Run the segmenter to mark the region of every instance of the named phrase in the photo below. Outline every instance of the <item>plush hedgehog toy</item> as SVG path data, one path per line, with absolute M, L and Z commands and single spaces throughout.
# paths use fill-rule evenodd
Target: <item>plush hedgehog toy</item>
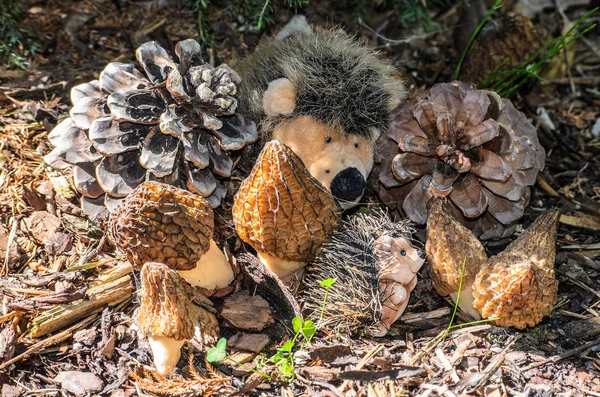
M 327 299 L 323 311 L 322 324 L 331 328 L 342 335 L 363 334 L 375 336 L 384 336 L 392 325 L 402 314 L 407 306 L 411 292 L 416 285 L 418 271 L 424 262 L 425 252 L 415 247 L 415 243 L 411 238 L 412 230 L 407 222 L 394 222 L 385 211 L 377 210 L 369 214 L 357 214 L 348 219 L 340 230 L 334 234 L 331 242 L 323 245 L 321 253 L 313 263 L 308 266 L 304 280 L 305 288 L 299 298 L 305 312 L 312 318 L 319 318 L 325 296 L 325 288 L 320 286 L 320 281 L 333 277 L 337 280 L 329 290 Z
M 264 145 L 268 140 L 277 139 L 292 149 L 302 160 L 311 174 L 332 193 L 345 209 L 358 204 L 366 186 L 366 179 L 373 166 L 374 143 L 387 124 L 389 111 L 397 106 L 407 94 L 393 67 L 377 57 L 374 51 L 349 36 L 339 29 L 312 31 L 303 17 L 296 17 L 277 37 L 260 43 L 254 54 L 236 67 L 243 79 L 240 88 L 240 110 L 261 125 L 259 131 Z

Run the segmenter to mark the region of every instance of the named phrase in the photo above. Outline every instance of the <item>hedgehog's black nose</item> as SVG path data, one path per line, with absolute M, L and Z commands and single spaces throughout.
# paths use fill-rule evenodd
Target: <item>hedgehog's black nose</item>
M 426 257 L 426 252 L 425 250 L 417 249 L 418 256 L 422 259 L 425 259 Z
M 352 168 L 347 168 L 338 173 L 331 182 L 330 187 L 332 195 L 336 198 L 343 201 L 354 201 L 362 195 L 366 186 L 366 182 L 359 170 L 357 168 L 351 167 Z

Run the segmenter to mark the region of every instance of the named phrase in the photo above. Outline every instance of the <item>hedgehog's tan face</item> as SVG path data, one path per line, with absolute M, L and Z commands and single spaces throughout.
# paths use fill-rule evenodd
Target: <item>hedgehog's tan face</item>
M 277 126 L 274 131 L 272 137 L 283 142 L 295 152 L 302 160 L 311 174 L 315 178 L 326 188 L 330 191 L 344 209 L 352 207 L 358 203 L 366 186 L 366 180 L 373 167 L 373 142 L 360 136 L 337 131 L 308 116 L 301 116 L 285 122 Z
M 379 135 L 379 131 L 374 130 L 369 138 L 365 138 L 350 131 L 338 131 L 309 116 L 297 116 L 279 124 L 272 133 L 272 138 L 281 141 L 293 150 L 301 159 L 311 174 L 315 178 L 330 191 L 344 209 L 350 208 L 356 205 L 362 196 L 366 185 L 366 180 L 373 167 L 374 157 L 374 144 Z M 263 109 L 267 117 L 292 116 L 296 105 L 296 88 L 291 81 L 285 78 L 280 78 L 270 82 L 267 89 L 263 94 Z

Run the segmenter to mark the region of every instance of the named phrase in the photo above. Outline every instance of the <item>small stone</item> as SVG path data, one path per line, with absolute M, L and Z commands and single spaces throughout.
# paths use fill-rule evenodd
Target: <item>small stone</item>
M 94 392 L 98 392 L 102 390 L 104 385 L 101 379 L 89 372 L 71 371 L 65 371 L 58 373 L 54 380 L 60 383 L 62 388 L 63 389 L 72 393 L 78 396 L 82 396 Z
M 17 397 L 21 394 L 18 389 L 8 384 L 4 384 L 2 387 L 1 392 L 1 397 Z

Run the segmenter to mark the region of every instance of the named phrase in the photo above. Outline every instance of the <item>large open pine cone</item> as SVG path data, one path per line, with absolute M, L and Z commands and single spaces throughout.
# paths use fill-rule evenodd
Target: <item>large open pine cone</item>
M 448 196 L 454 216 L 482 239 L 500 239 L 510 236 L 514 231 L 516 221 L 521 217 L 530 197 L 530 190 L 545 162 L 545 152 L 539 143 L 535 129 L 521 112 L 517 111 L 509 100 L 500 98 L 495 92 L 474 89 L 473 85 L 460 82 L 437 84 L 412 101 L 393 111 L 389 131 L 379 139 L 377 152 L 380 165 L 378 193 L 382 201 L 395 210 L 401 207 L 413 222 L 423 224 L 427 219 L 427 205 L 432 197 Z
M 74 87 L 71 92 L 72 107 L 69 118 L 58 124 L 48 137 L 55 148 L 44 160 L 55 168 L 65 168 L 72 164 L 76 189 L 83 195 L 81 200 L 82 208 L 93 218 L 106 217 L 118 202 L 146 180 L 155 180 L 186 188 L 205 197 L 212 207 L 218 206 L 227 191 L 218 178 L 230 177 L 233 165 L 231 153 L 258 139 L 255 124 L 235 113 L 238 101 L 235 97 L 240 79 L 239 75 L 224 63 L 216 68 L 202 61 L 200 45 L 193 38 L 177 43 L 175 50 L 179 63 L 175 62 L 157 42 L 147 42 L 137 49 L 136 58 L 146 72 L 146 77 L 131 64 L 114 62 L 107 65 L 97 80 Z

